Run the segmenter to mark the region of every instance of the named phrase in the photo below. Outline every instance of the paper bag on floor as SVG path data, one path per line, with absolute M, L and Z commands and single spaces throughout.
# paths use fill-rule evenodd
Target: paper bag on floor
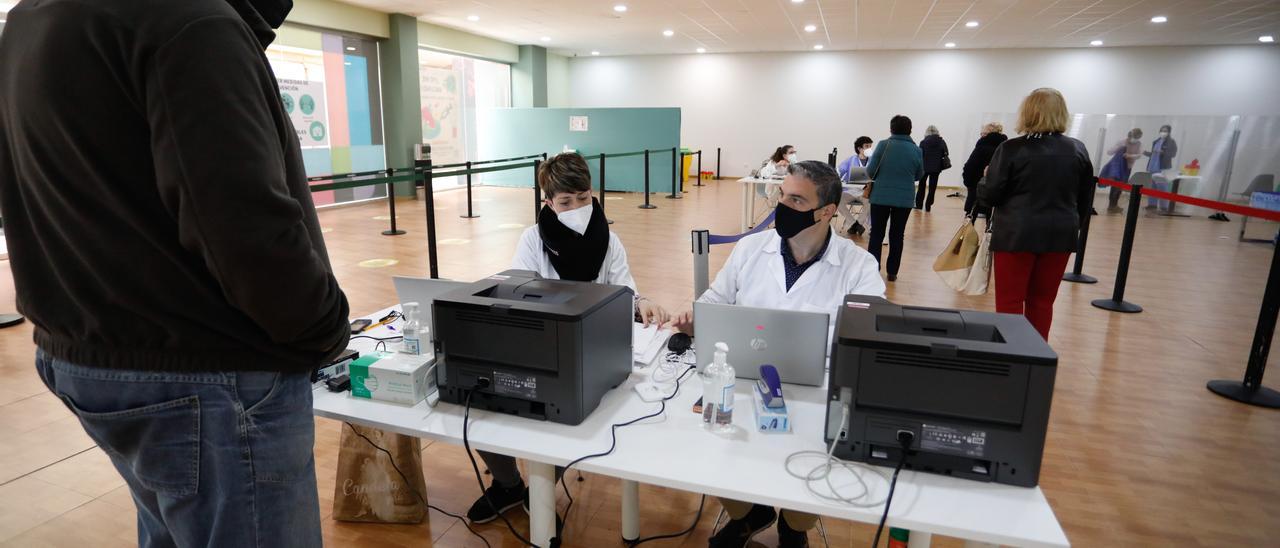
M 414 437 L 384 432 L 376 429 L 344 424 L 342 430 L 333 511 L 334 520 L 385 523 L 420 523 L 426 516 L 427 510 L 424 503 L 414 491 L 426 497 L 425 481 L 422 472 L 420 440 Z M 388 455 L 354 433 L 353 427 L 374 443 L 390 452 L 399 468 L 407 477 L 411 485 L 407 488 L 404 480 L 388 459 Z

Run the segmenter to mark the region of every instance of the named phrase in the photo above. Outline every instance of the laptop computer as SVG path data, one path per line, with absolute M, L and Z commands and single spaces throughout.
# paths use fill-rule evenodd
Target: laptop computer
M 758 379 L 760 365 L 771 364 L 777 369 L 781 382 L 819 387 L 824 382 L 829 328 L 829 315 L 822 313 L 767 309 L 742 306 L 694 302 L 695 348 L 699 371 L 713 360 L 715 343 L 724 342 L 729 346 L 728 361 L 734 368 L 738 378 Z
M 437 279 L 397 276 L 392 276 L 399 303 L 414 302 L 419 302 L 420 322 L 430 327 L 433 337 L 436 331 L 432 319 L 432 303 L 435 298 L 454 289 L 470 285 L 465 282 Z

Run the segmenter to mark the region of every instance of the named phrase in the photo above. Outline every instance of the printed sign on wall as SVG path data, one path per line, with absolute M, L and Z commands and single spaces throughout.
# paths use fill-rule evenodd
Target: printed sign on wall
M 329 147 L 329 141 L 324 83 L 302 80 L 280 79 L 279 84 L 283 105 L 292 122 L 298 139 L 302 148 Z
M 588 116 L 570 116 L 569 119 L 570 125 L 569 130 L 573 132 L 588 132 Z
M 460 128 L 461 104 L 460 88 L 461 80 L 461 72 L 454 67 L 444 68 L 420 65 L 420 80 L 422 99 L 422 127 L 424 141 L 432 146 L 433 159 L 438 163 L 462 162 L 466 160 Z

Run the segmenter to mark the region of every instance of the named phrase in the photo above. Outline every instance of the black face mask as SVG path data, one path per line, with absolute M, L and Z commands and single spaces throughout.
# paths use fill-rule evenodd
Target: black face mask
M 248 0 L 248 2 L 271 28 L 277 29 L 282 25 L 293 6 L 292 0 Z
M 775 229 L 780 236 L 785 239 L 793 238 L 801 232 L 817 224 L 813 214 L 818 210 L 799 211 L 780 203 L 775 208 Z

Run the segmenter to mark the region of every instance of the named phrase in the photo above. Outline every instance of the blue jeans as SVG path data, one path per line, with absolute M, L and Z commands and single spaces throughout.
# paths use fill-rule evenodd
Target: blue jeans
M 38 351 L 35 364 L 43 381 L 79 419 L 88 435 L 106 452 L 130 488 L 137 510 L 139 547 L 256 546 L 318 547 L 322 545 L 313 451 L 312 387 L 308 375 L 267 372 L 158 372 L 94 368 L 65 362 Z

